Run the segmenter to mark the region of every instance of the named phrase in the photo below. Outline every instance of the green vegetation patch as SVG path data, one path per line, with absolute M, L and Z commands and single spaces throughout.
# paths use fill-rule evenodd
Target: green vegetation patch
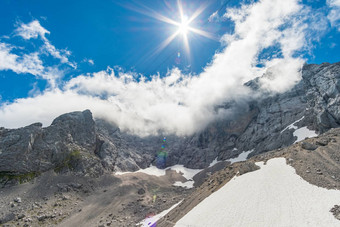
M 58 164 L 54 169 L 54 171 L 58 173 L 62 172 L 62 170 L 67 169 L 73 170 L 75 168 L 75 164 L 79 162 L 82 158 L 82 153 L 80 151 L 76 150 L 68 154 L 66 158 L 64 159 L 62 163 Z
M 8 172 L 0 172 L 0 182 L 5 182 L 13 180 L 16 180 L 20 184 L 31 181 L 31 180 L 40 175 L 40 173 L 38 172 L 19 173 Z

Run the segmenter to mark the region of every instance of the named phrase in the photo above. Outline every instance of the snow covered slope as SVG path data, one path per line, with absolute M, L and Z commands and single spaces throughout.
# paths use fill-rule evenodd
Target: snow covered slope
M 194 208 L 181 219 L 179 220 L 175 226 L 180 227 L 186 226 L 197 227 L 213 226 L 217 227 L 228 226 L 316 226 L 340 226 L 339 220 L 335 219 L 329 211 L 334 205 L 340 203 L 340 191 L 334 190 L 329 190 L 312 185 L 305 181 L 296 174 L 294 168 L 287 165 L 284 158 L 276 158 L 268 161 L 266 165 L 262 163 L 257 163 L 262 169 L 248 173 L 239 177 L 235 177 L 228 183 L 219 190 L 211 195 Z

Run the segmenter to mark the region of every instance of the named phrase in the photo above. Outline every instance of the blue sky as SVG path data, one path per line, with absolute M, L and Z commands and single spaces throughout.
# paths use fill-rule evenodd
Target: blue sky
M 64 94 L 71 91 L 77 94 L 101 100 L 110 100 L 121 95 L 114 87 L 95 92 L 79 88 L 83 86 L 85 80 L 96 79 L 98 74 L 105 73 L 119 77 L 128 77 L 133 80 L 134 87 L 142 86 L 141 80 L 149 80 L 148 86 L 157 81 L 153 76 L 159 74 L 161 78 L 171 78 L 174 68 L 178 68 L 181 79 L 176 81 L 176 85 L 184 79 L 205 77 L 209 70 L 217 74 L 224 72 L 226 77 L 236 74 L 230 67 L 224 71 L 221 66 L 217 67 L 218 57 L 233 51 L 238 54 L 249 49 L 239 46 L 239 52 L 231 48 L 236 43 L 250 34 L 252 29 L 261 23 L 250 16 L 260 10 L 269 15 L 268 7 L 274 9 L 277 5 L 282 4 L 281 8 L 287 7 L 286 11 L 267 17 L 268 21 L 279 18 L 277 27 L 268 26 L 267 30 L 253 29 L 264 37 L 260 40 L 254 41 L 254 53 L 250 56 L 236 56 L 242 59 L 249 59 L 248 65 L 239 66 L 239 73 L 243 73 L 243 67 L 249 68 L 254 74 L 264 72 L 268 67 L 276 64 L 279 60 L 296 59 L 309 63 L 338 62 L 340 55 L 339 39 L 340 35 L 339 17 L 340 7 L 339 0 L 317 1 L 303 0 L 288 0 L 285 4 L 274 0 L 271 4 L 268 0 L 258 1 L 217 0 L 213 1 L 193 0 L 162 0 L 158 1 L 152 0 L 101 1 L 87 0 L 78 1 L 2 0 L 0 10 L 0 96 L 0 112 L 5 126 L 17 126 L 21 124 L 5 124 L 13 120 L 5 119 L 10 113 L 14 114 L 15 108 L 19 103 L 46 98 L 49 92 L 60 92 Z M 179 5 L 183 7 L 183 12 L 189 19 L 197 10 L 202 9 L 189 26 L 204 32 L 206 37 L 189 30 L 187 34 L 190 51 L 185 46 L 182 33 L 177 36 L 165 48 L 160 48 L 163 42 L 180 28 L 176 25 L 164 22 L 159 16 L 181 23 Z M 47 119 L 62 111 L 74 110 L 66 108 L 48 114 L 34 115 L 37 120 L 44 115 Z M 242 30 L 246 20 L 240 20 L 237 15 L 243 15 L 243 19 L 248 19 L 252 28 Z M 213 94 L 214 99 L 208 105 L 214 105 L 219 101 L 218 94 Z M 122 86 L 128 89 L 129 79 L 125 78 Z M 185 103 L 186 97 L 179 97 L 176 103 Z M 152 115 L 140 116 L 144 123 Z M 297 45 L 286 45 L 287 40 Z M 281 40 L 280 36 L 286 36 L 286 42 Z M 260 44 L 268 39 L 269 44 Z M 13 62 L 2 60 L 12 58 Z M 149 100 L 140 100 L 144 102 L 154 102 Z M 75 109 L 88 107 L 84 105 Z M 277 37 L 272 37 L 274 31 Z M 243 45 L 253 45 L 248 42 Z M 100 83 L 96 80 L 91 83 Z
M 159 72 L 163 74 L 170 68 L 176 66 L 184 70 L 188 70 L 198 73 L 208 63 L 215 52 L 220 46 L 220 42 L 195 35 L 191 41 L 192 49 L 190 54 L 194 57 L 189 62 L 183 50 L 183 45 L 180 36 L 165 49 L 159 53 L 152 55 L 160 44 L 176 30 L 175 26 L 167 24 L 156 19 L 133 10 L 131 6 L 149 13 L 141 6 L 143 5 L 174 19 L 179 20 L 176 1 L 168 1 L 172 9 L 163 1 L 95 1 L 91 0 L 79 1 L 23 1 L 3 1 L 0 11 L 1 15 L 0 35 L 5 36 L 11 35 L 18 24 L 30 22 L 37 19 L 43 27 L 50 31 L 48 38 L 55 47 L 62 49 L 66 48 L 73 53 L 70 59 L 78 63 L 77 69 L 66 73 L 66 77 L 83 73 L 100 71 L 109 67 L 119 66 L 126 70 L 149 75 Z M 13 77 L 20 81 L 23 77 L 17 78 L 10 72 L 1 72 L 1 93 L 3 101 L 26 96 L 28 87 L 20 87 L 34 83 L 34 78 L 27 78 L 18 89 L 12 91 L 5 91 L 7 86 L 19 81 L 12 81 Z M 220 8 L 222 3 L 215 0 L 199 17 L 196 24 L 213 33 L 220 35 L 231 28 L 214 23 L 209 23 L 208 19 L 211 13 Z M 191 13 L 205 1 L 185 1 L 184 5 Z M 27 43 L 20 42 L 20 38 L 14 37 L 9 41 L 23 45 L 27 48 L 31 48 L 31 41 Z M 175 62 L 179 51 L 183 60 L 179 64 Z M 92 59 L 95 65 L 87 64 L 86 59 Z M 40 87 L 44 86 L 44 82 L 39 82 Z M 9 82 L 4 77 L 9 78 Z

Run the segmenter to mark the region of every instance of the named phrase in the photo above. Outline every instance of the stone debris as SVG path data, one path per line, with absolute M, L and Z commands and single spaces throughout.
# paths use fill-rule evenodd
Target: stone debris
M 22 201 L 20 197 L 18 197 L 14 199 L 14 202 L 19 203 L 23 202 Z
M 331 208 L 330 212 L 334 215 L 334 217 L 340 220 L 340 206 L 338 205 L 336 205 L 332 208 Z

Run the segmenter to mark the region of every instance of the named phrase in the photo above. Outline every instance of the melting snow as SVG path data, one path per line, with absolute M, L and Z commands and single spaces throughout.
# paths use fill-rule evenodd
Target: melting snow
M 156 226 L 156 222 L 163 217 L 183 201 L 184 200 L 182 200 L 168 209 L 154 216 L 150 217 L 147 218 L 141 221 L 140 223 L 136 224 L 137 226 L 148 227 Z
M 194 187 L 194 181 L 192 180 L 188 180 L 190 181 L 187 181 L 183 183 L 179 181 L 177 181 L 172 185 L 177 186 L 183 187 L 189 189 Z
M 137 171 L 133 172 L 118 172 L 114 173 L 117 175 L 121 175 L 131 173 L 144 173 L 149 175 L 158 176 L 164 176 L 166 175 L 166 171 L 170 169 L 182 174 L 185 179 L 190 180 L 199 172 L 203 170 L 201 169 L 191 169 L 187 168 L 182 165 L 175 165 L 164 169 L 160 169 L 155 166 L 151 166 L 145 169 L 141 169 Z
M 230 161 L 232 163 L 243 161 L 247 160 L 248 155 L 255 150 L 253 149 L 251 150 L 242 152 L 240 155 L 235 158 L 226 160 L 226 161 Z M 221 162 L 223 161 L 218 161 L 216 156 L 216 158 L 210 163 L 210 164 L 208 168 L 211 167 L 220 162 Z M 235 150 L 237 150 L 237 148 L 232 149 Z
M 198 173 L 202 171 L 202 169 L 191 169 L 187 168 L 182 165 L 176 165 L 174 166 L 166 168 L 169 169 L 177 171 L 175 172 L 181 173 L 183 174 L 183 178 L 184 177 L 188 180 L 192 180 L 193 177 Z
M 281 131 L 281 133 L 288 129 L 294 129 L 293 135 L 297 137 L 297 139 L 294 143 L 300 142 L 301 141 L 307 138 L 307 137 L 310 138 L 318 136 L 315 131 L 311 130 L 309 130 L 306 126 L 301 128 L 299 128 L 296 126 L 294 125 L 304 119 L 304 115 L 302 118 L 294 122 Z
M 297 175 L 294 168 L 287 165 L 285 158 L 276 158 L 268 161 L 266 166 L 262 163 L 257 163 L 262 169 L 234 178 L 220 189 L 208 197 L 195 207 L 181 219 L 176 223 L 176 227 L 189 226 L 201 227 L 208 226 L 236 226 L 306 226 L 323 226 L 327 227 L 332 226 L 340 226 L 339 220 L 335 219 L 329 210 L 335 205 L 339 203 L 340 191 L 336 190 L 329 190 L 310 184 Z
M 210 164 L 208 168 L 213 166 L 218 163 L 222 161 L 217 161 L 217 156 Z
M 301 141 L 308 137 L 310 138 L 318 136 L 315 131 L 311 130 L 310 131 L 307 127 L 303 127 L 298 129 L 292 134 L 297 137 L 297 139 L 294 143 L 300 142 Z
M 118 175 L 122 175 L 132 173 L 144 173 L 146 174 L 161 177 L 159 176 L 164 176 L 166 173 L 165 169 L 160 169 L 155 166 L 150 166 L 150 167 L 133 172 L 117 172 L 114 174 Z
M 294 125 L 304 119 L 305 116 L 302 117 L 302 118 L 296 121 L 289 125 L 284 129 L 281 131 L 281 133 L 288 129 L 296 129 L 294 130 L 298 129 L 298 127 Z
M 229 159 L 226 161 L 230 161 L 232 163 L 244 161 L 248 160 L 247 159 L 248 155 L 254 151 L 254 149 L 251 150 L 242 152 L 243 153 L 239 154 L 239 156 L 235 158 Z

